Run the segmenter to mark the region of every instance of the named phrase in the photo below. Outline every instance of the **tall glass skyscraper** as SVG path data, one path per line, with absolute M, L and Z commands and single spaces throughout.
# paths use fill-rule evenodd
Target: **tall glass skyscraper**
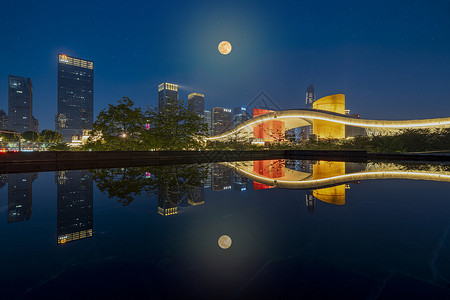
M 34 130 L 34 123 L 32 113 L 33 92 L 31 79 L 13 75 L 9 75 L 8 78 L 9 83 L 8 88 L 8 124 L 9 129 L 14 129 L 21 133 Z
M 231 129 L 232 127 L 232 118 L 231 109 L 223 108 L 219 107 L 215 107 L 213 108 L 212 109 L 212 135 L 217 135 L 225 132 Z
M 192 93 L 188 95 L 188 106 L 189 110 L 193 112 L 199 116 L 203 117 L 204 115 L 204 106 L 205 101 L 204 98 L 204 94 L 196 93 Z
M 63 136 L 63 141 L 70 142 L 73 136 L 81 136 L 84 130 L 88 130 L 92 129 L 93 117 L 93 82 L 94 78 L 93 67 L 93 62 L 60 54 L 58 56 L 58 104 L 55 127 Z
M 315 93 L 313 85 L 309 85 L 307 88 L 306 97 L 306 102 L 307 108 L 308 108 L 312 109 L 312 105 L 315 100 Z
M 237 108 L 233 108 L 233 128 L 250 119 L 250 117 L 245 107 L 235 107 Z
M 158 108 L 160 109 L 169 104 L 173 101 L 178 100 L 178 85 L 169 83 L 163 83 L 158 86 Z

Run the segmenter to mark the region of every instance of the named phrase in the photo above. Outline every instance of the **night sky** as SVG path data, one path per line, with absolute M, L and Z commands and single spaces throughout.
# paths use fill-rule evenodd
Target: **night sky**
M 450 117 L 450 1 L 246 1 L 213 3 L 208 1 L 0 1 L 0 109 L 7 111 L 7 74 L 31 77 L 34 88 L 34 115 L 40 122 L 40 130 L 47 128 L 53 129 L 57 105 L 57 54 L 61 53 L 94 61 L 94 115 L 109 104 L 115 103 L 125 95 L 142 107 L 157 104 L 157 85 L 165 81 L 181 85 L 181 98 L 186 99 L 189 92 L 204 92 L 207 109 L 216 106 L 228 107 L 245 106 L 261 91 L 265 91 L 282 108 L 304 108 L 306 86 L 314 84 L 317 98 L 336 93 L 346 94 L 346 107 L 363 118 L 384 119 Z M 228 56 L 222 56 L 216 48 L 221 40 L 229 40 L 234 48 Z

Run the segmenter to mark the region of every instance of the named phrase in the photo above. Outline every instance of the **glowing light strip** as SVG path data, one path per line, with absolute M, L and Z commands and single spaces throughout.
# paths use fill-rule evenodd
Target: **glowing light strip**
M 307 186 L 309 183 L 310 185 L 324 183 L 324 185 L 328 185 L 325 183 L 334 184 L 341 184 L 345 182 L 357 180 L 371 179 L 370 176 L 380 176 L 372 179 L 382 179 L 381 176 L 385 176 L 387 179 L 392 178 L 388 175 L 396 175 L 401 176 L 402 179 L 415 179 L 406 177 L 407 176 L 414 176 L 427 177 L 435 179 L 441 179 L 435 181 L 446 181 L 450 182 L 450 175 L 438 174 L 433 173 L 411 172 L 390 171 L 374 172 L 360 172 L 342 175 L 335 176 L 327 178 L 319 179 L 307 180 L 295 181 L 281 180 L 273 179 L 261 176 L 258 174 L 254 174 L 234 166 L 228 163 L 223 163 L 227 166 L 230 166 L 237 171 L 248 175 L 251 177 L 255 177 L 267 182 L 267 181 L 272 182 L 274 186 L 277 186 L 283 188 L 287 188 L 287 186 L 278 186 L 279 183 L 284 184 L 291 185 L 295 183 Z M 421 180 L 433 180 L 424 178 Z M 339 179 L 343 179 L 340 182 Z M 356 178 L 358 176 L 362 177 Z
M 450 118 L 445 118 L 427 119 L 431 121 L 423 123 L 416 123 L 424 120 L 407 120 L 399 121 L 379 120 L 359 119 L 349 118 L 333 115 L 327 117 L 317 116 L 317 114 L 327 114 L 324 112 L 311 112 L 311 116 L 305 115 L 283 116 L 278 114 L 283 114 L 283 110 L 276 113 L 269 113 L 264 115 L 270 115 L 270 117 L 265 117 L 249 123 L 241 125 L 229 132 L 218 136 L 210 137 L 206 138 L 206 140 L 212 140 L 224 138 L 230 135 L 245 129 L 254 129 L 247 127 L 260 123 L 272 120 L 278 120 L 288 118 L 299 118 L 304 120 L 307 119 L 314 119 L 326 121 L 358 127 L 367 128 L 403 128 L 420 127 L 441 126 L 450 125 Z M 373 123 L 384 122 L 395 123 L 393 124 L 374 124 Z M 414 122 L 412 124 L 406 122 Z M 434 121 L 436 120 L 443 120 L 441 121 Z

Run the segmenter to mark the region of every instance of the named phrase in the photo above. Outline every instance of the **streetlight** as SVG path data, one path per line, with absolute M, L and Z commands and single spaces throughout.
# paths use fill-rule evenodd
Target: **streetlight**
M 126 136 L 126 133 L 122 133 L 121 136 L 122 138 L 126 138 L 127 134 Z

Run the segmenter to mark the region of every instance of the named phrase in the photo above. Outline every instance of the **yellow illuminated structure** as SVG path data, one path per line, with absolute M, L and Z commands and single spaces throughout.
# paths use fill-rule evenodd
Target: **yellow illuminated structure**
M 363 128 L 370 134 L 392 134 L 398 132 L 403 129 L 411 129 L 427 128 L 431 129 L 444 128 L 450 128 L 450 117 L 430 119 L 406 120 L 393 121 L 389 120 L 374 120 L 355 118 L 345 114 L 345 96 L 341 94 L 329 96 L 319 99 L 313 103 L 314 110 L 304 109 L 276 111 L 257 116 L 240 124 L 231 130 L 215 136 L 207 137 L 206 140 L 226 140 L 234 137 L 238 135 L 249 138 L 253 138 L 253 129 L 258 126 L 272 120 L 282 121 L 284 124 L 284 130 L 288 130 L 294 128 L 313 125 L 313 131 L 320 138 L 345 138 L 345 125 L 356 127 Z
M 65 64 L 78 67 L 89 69 L 93 69 L 93 62 L 68 56 L 63 54 L 60 54 L 59 57 L 59 62 Z
M 178 86 L 177 84 L 167 83 L 163 83 L 158 86 L 158 91 L 161 91 L 165 89 L 173 91 L 178 91 Z
M 313 133 L 319 138 L 337 138 L 341 139 L 345 138 L 345 125 L 343 124 L 328 121 L 320 120 L 313 120 Z M 313 109 L 314 109 L 332 112 L 334 113 L 345 114 L 345 95 L 341 94 L 335 94 L 319 99 L 313 103 Z
M 313 165 L 313 180 L 315 180 L 332 177 L 343 175 L 345 175 L 345 162 L 323 161 L 319 161 L 318 163 Z M 345 205 L 345 184 L 335 186 L 313 190 L 313 196 L 321 201 L 333 204 L 340 205 Z
M 77 240 L 88 238 L 93 236 L 93 230 L 91 229 L 87 229 L 89 230 L 84 230 L 77 232 L 70 233 L 58 236 L 57 241 L 58 244 L 65 244 L 65 243 Z
M 177 214 L 178 212 L 178 207 L 174 207 L 168 208 L 158 207 L 158 213 L 163 216 L 167 216 Z

